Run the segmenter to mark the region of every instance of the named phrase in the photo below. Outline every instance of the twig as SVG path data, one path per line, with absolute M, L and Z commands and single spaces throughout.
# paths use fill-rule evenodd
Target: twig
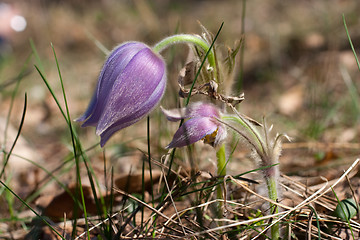
M 120 211 L 120 212 L 114 213 L 112 216 L 105 219 L 97 224 L 90 228 L 89 229 L 88 231 L 90 232 L 94 229 L 108 221 L 112 218 L 113 218 L 121 212 L 121 211 L 125 211 L 126 209 L 130 207 L 130 205 L 128 206 Z M 74 239 L 77 240 L 84 236 L 87 232 L 86 231 L 84 232 Z M 65 227 L 65 224 L 64 225 Z
M 338 142 L 331 142 L 327 143 L 321 142 L 296 142 L 292 143 L 283 143 L 282 145 L 283 149 L 297 149 L 301 148 L 314 149 L 352 149 L 356 150 L 360 148 L 360 143 L 356 143 Z
M 172 222 L 176 224 L 178 224 L 179 223 L 171 219 L 161 212 L 156 209 L 152 207 L 148 204 L 135 197 L 130 194 L 126 193 L 126 192 L 121 190 L 114 187 L 114 190 L 125 196 L 130 198 L 135 201 L 148 208 L 157 214 Z
M 226 181 L 227 178 L 229 178 L 234 182 L 236 183 L 249 192 L 254 195 L 275 205 L 277 205 L 279 207 L 290 210 L 294 208 L 289 207 L 278 202 L 272 200 L 257 193 L 252 190 L 246 186 L 243 182 L 233 178 L 232 176 L 228 175 L 224 177 L 224 181 Z
M 180 216 L 177 209 L 174 201 L 172 197 L 171 191 L 169 187 L 168 182 L 166 178 L 164 178 L 164 180 L 166 187 L 168 191 L 169 196 L 174 208 L 176 214 L 179 221 L 179 225 L 180 225 L 184 234 L 185 236 L 186 234 L 186 232 L 182 223 L 181 220 Z M 164 171 L 165 170 L 161 169 L 163 174 L 165 175 Z

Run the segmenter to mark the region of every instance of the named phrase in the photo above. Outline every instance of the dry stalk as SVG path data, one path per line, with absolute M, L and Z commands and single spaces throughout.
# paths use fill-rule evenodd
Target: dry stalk
M 172 197 L 171 191 L 166 178 L 164 178 L 164 182 L 165 182 L 168 193 L 168 197 L 169 196 L 175 211 L 177 217 L 179 221 L 179 224 L 181 227 L 184 235 L 186 235 L 186 234 L 183 224 L 182 224 L 180 216 L 175 204 L 175 203 Z M 165 175 L 164 171 L 165 170 L 161 169 L 162 170 L 162 174 Z

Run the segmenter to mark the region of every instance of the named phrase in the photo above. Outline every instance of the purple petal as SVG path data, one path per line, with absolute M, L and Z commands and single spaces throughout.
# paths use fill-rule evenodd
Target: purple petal
M 161 107 L 160 107 L 163 113 L 167 118 L 170 121 L 178 121 L 185 118 L 186 116 L 186 108 L 179 108 L 175 109 L 167 110 Z
M 159 101 L 162 97 L 164 93 L 166 84 L 159 84 L 157 89 L 154 92 L 150 98 L 144 103 L 142 108 L 138 111 L 132 115 L 122 119 L 115 123 L 109 127 L 100 135 L 102 137 L 101 138 L 100 144 L 102 148 L 105 144 L 113 134 L 122 129 L 133 124 L 138 121 L 144 117 L 155 108 Z M 164 75 L 164 80 L 166 83 L 166 79 Z
M 130 61 L 141 49 L 148 48 L 145 44 L 137 42 L 129 42 L 121 45 L 113 50 L 110 54 L 106 61 L 100 74 L 96 89 L 86 112 L 79 118 L 75 121 L 85 121 L 82 126 L 84 127 L 89 126 L 96 126 L 99 120 L 110 91 L 112 87 L 119 75 L 124 69 Z
M 161 107 L 162 111 L 169 121 L 178 121 L 182 119 L 200 117 L 213 117 L 220 118 L 220 112 L 218 108 L 215 105 L 207 103 L 199 102 L 197 102 L 185 108 L 177 109 L 173 109 L 167 110 Z
M 137 53 L 123 70 L 114 83 L 111 91 L 108 95 L 107 103 L 105 106 L 98 123 L 96 133 L 107 140 L 115 131 L 108 128 L 116 128 L 117 131 L 138 121 L 149 113 L 152 109 L 161 99 L 166 83 L 165 64 L 161 57 L 152 52 L 152 50 L 148 48 L 144 48 Z M 108 130 L 108 134 L 103 133 Z
M 220 112 L 217 106 L 213 105 L 214 104 L 200 102 L 196 102 L 196 103 L 190 105 L 187 109 L 186 114 L 186 118 L 201 117 L 213 117 L 220 118 Z
M 214 121 L 213 119 L 205 117 L 201 117 L 197 118 L 194 118 L 190 119 L 183 124 L 177 131 L 174 136 L 172 141 L 171 142 L 166 148 L 170 148 L 181 147 L 194 143 L 200 140 L 206 136 L 214 132 L 218 127 L 218 126 Z

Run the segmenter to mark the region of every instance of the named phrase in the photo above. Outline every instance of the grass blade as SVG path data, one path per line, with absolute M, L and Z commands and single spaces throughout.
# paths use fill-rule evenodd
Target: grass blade
M 77 141 L 77 138 L 75 133 L 74 135 L 74 130 L 72 126 L 66 95 L 62 77 L 59 64 L 55 50 L 53 45 L 51 43 L 51 45 L 56 63 L 57 68 L 60 82 L 61 84 L 62 92 L 66 110 L 66 115 L 64 116 L 66 119 L 67 123 L 69 127 L 71 138 L 73 149 L 75 159 L 76 167 L 76 172 L 80 193 L 83 209 L 88 240 L 90 240 L 89 226 L 86 208 L 85 201 L 84 193 L 83 193 L 81 177 L 80 172 L 80 166 L 79 161 L 80 161 L 78 153 L 78 145 L 79 141 Z M 89 180 L 92 181 L 92 179 L 90 176 Z
M 353 44 L 349 33 L 348 30 L 345 18 L 345 16 L 343 13 L 343 22 L 344 26 L 347 36 L 348 39 L 353 53 L 357 64 L 359 71 L 360 69 L 360 63 L 359 61 L 355 50 Z
M 17 78 L 16 77 L 17 81 L 15 87 L 12 93 L 9 110 L 8 111 L 4 133 L 4 138 L 3 142 L 4 144 L 4 148 L 5 148 L 7 140 L 7 132 L 10 121 L 10 119 L 14 103 L 14 101 L 20 85 L 20 83 L 24 75 L 26 74 L 25 71 L 26 70 L 32 55 L 31 53 L 26 60 Z M 4 161 L 3 172 L 8 159 L 6 161 L 7 155 L 8 154 L 4 154 L 4 156 L 3 163 Z M 3 174 L 0 174 L 0 179 L 2 175 Z
M 25 92 L 25 97 L 23 111 L 20 123 L 17 134 L 13 143 L 11 147 L 9 152 L 3 156 L 7 155 L 6 156 L 1 173 L 0 174 L 0 179 L 1 179 L 5 171 L 5 169 L 10 157 L 20 135 L 22 128 L 24 123 L 27 106 L 27 95 Z
M 13 193 L 12 189 L 7 186 L 4 182 L 0 180 L 0 183 L 10 192 L 30 210 L 42 220 L 53 232 L 61 238 L 61 239 L 66 240 L 57 230 L 52 227 L 50 223 L 46 221 L 46 219 L 39 214 L 33 209 L 22 199 L 14 192 Z
M 222 22 L 221 27 L 220 25 L 219 29 L 216 34 L 210 46 L 208 51 L 206 53 L 196 74 L 193 82 L 189 91 L 189 93 L 185 103 L 185 105 L 186 107 L 189 103 L 192 91 L 193 91 L 193 89 L 198 77 L 200 74 L 204 64 L 205 64 L 205 62 L 208 57 L 208 56 L 213 49 L 213 47 L 221 31 L 224 24 L 224 22 Z

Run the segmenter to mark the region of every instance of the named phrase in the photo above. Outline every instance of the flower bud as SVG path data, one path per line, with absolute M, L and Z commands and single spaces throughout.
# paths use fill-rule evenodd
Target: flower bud
M 77 121 L 83 122 L 82 126 L 96 126 L 96 134 L 102 138 L 100 144 L 102 148 L 109 138 L 116 132 L 137 122 L 149 114 L 154 107 L 159 103 L 164 93 L 166 85 L 166 66 L 164 60 L 148 46 L 139 42 L 128 42 L 119 46 L 112 51 L 106 61 L 100 74 L 96 89 L 91 101 L 86 111 Z
M 192 144 L 198 141 L 203 140 L 204 142 L 213 146 L 217 146 L 227 137 L 226 127 L 216 119 L 220 119 L 222 114 L 218 108 L 214 105 L 208 103 L 198 102 L 185 108 L 179 109 L 168 110 L 162 109 L 163 112 L 170 121 L 177 121 L 183 119 L 189 119 L 178 129 L 169 145 L 165 148 L 170 148 L 181 147 Z

